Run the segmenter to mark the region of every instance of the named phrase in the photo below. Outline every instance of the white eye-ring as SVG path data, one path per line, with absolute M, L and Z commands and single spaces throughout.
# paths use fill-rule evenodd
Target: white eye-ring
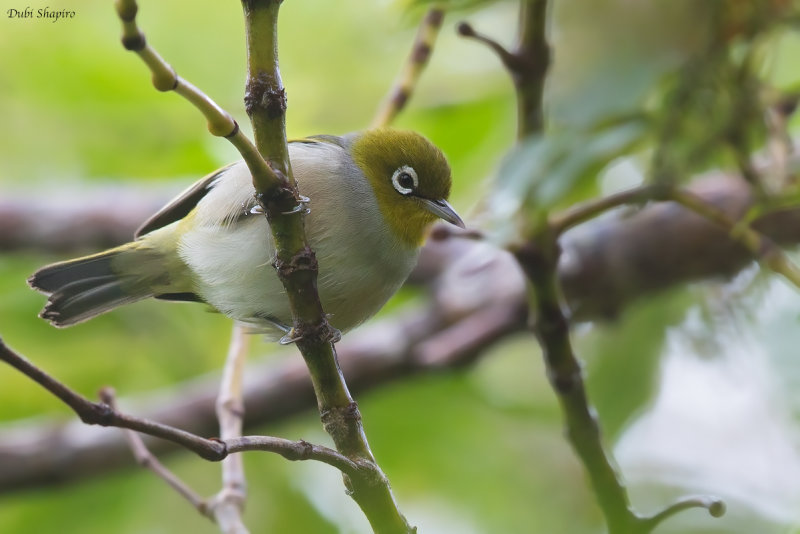
M 415 170 L 411 166 L 404 165 L 395 171 L 392 177 L 392 183 L 395 189 L 400 193 L 404 195 L 410 195 L 418 186 L 418 178 Z

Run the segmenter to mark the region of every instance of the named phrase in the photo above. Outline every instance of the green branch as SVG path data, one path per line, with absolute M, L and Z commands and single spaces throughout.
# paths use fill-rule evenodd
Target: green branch
M 314 253 L 305 240 L 303 199 L 298 192 L 291 170 L 285 132 L 286 97 L 279 71 L 277 37 L 277 24 L 280 0 L 243 0 L 248 57 L 245 105 L 253 127 L 257 148 L 281 179 L 281 183 L 254 181 L 257 197 L 269 221 L 276 249 L 275 267 L 287 293 L 294 321 L 289 340 L 296 342 L 309 369 L 324 427 L 333 439 L 338 451 L 360 466 L 357 476 L 345 474 L 345 485 L 370 522 L 376 533 L 407 534 L 414 531 L 398 508 L 386 477 L 379 468 L 370 450 L 362 425 L 359 409 L 349 392 L 337 360 L 334 344 L 339 338 L 339 332 L 329 325 L 318 296 L 317 285 L 318 264 Z
M 138 6 L 135 0 L 116 0 L 115 6 L 123 28 L 122 43 L 127 50 L 135 52 L 147 66 L 151 72 L 153 85 L 159 92 L 175 91 L 197 108 L 207 120 L 209 132 L 213 135 L 226 138 L 235 146 L 247 165 L 254 179 L 264 184 L 278 182 L 279 178 L 272 170 L 253 144 L 241 131 L 236 121 L 210 98 L 193 85 L 177 75 L 175 71 L 147 42 L 144 34 L 139 28 L 136 22 Z
M 613 459 L 604 446 L 600 426 L 588 398 L 580 364 L 571 345 L 569 320 L 562 307 L 557 269 L 560 252 L 558 240 L 561 233 L 612 208 L 635 202 L 642 202 L 663 193 L 663 187 L 646 186 L 578 205 L 539 224 L 533 224 L 525 243 L 511 250 L 530 282 L 531 292 L 529 303 L 533 320 L 532 328 L 542 348 L 549 380 L 557 396 L 564 415 L 568 439 L 587 472 L 591 485 L 611 534 L 647 534 L 666 518 L 688 507 L 707 507 L 714 515 L 725 510 L 718 500 L 707 498 L 682 500 L 651 517 L 640 517 L 631 507 L 627 490 L 615 468 Z M 512 53 L 490 38 L 479 34 L 466 24 L 459 25 L 459 33 L 487 44 L 498 56 L 511 75 L 517 95 L 518 111 L 517 140 L 545 131 L 543 93 L 551 50 L 546 40 L 547 0 L 520 0 L 520 27 L 517 47 Z
M 567 437 L 586 469 L 595 495 L 605 516 L 610 532 L 615 533 L 633 532 L 632 528 L 637 518 L 630 508 L 627 492 L 603 446 L 599 424 L 588 401 L 580 365 L 572 349 L 569 331 L 569 323 L 561 307 L 556 270 L 559 254 L 556 242 L 556 236 L 543 229 L 530 242 L 514 251 L 515 256 L 522 267 L 532 287 L 531 305 L 534 318 L 533 329 L 542 348 L 547 370 L 548 377 L 561 405 L 565 420 Z

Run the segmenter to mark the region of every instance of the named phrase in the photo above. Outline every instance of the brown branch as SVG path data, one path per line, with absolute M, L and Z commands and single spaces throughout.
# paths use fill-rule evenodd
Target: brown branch
M 304 441 L 296 441 L 264 436 L 249 436 L 233 438 L 226 440 L 216 438 L 208 439 L 172 426 L 142 418 L 135 417 L 119 412 L 107 403 L 95 403 L 75 392 L 12 350 L 0 338 L 0 359 L 36 382 L 71 408 L 85 424 L 115 427 L 132 430 L 170 441 L 187 449 L 207 460 L 218 461 L 235 452 L 259 450 L 277 453 L 289 460 L 316 460 L 338 468 L 347 476 L 362 475 L 366 469 L 337 452 L 325 447 L 312 445 Z
M 593 221 L 566 235 L 562 241 L 565 254 L 559 269 L 559 275 L 566 299 L 574 315 L 583 318 L 603 316 L 612 317 L 622 312 L 631 301 L 678 284 L 714 277 L 729 277 L 754 260 L 752 252 L 731 236 L 727 229 L 673 202 L 656 202 L 635 212 Z M 740 179 L 718 173 L 698 180 L 689 187 L 689 191 L 722 212 L 732 221 L 741 220 L 756 202 L 750 186 Z M 766 212 L 752 222 L 751 227 L 780 246 L 800 244 L 800 207 L 785 207 Z
M 133 430 L 172 441 L 209 460 L 216 461 L 221 460 L 227 454 L 223 443 L 213 440 L 207 440 L 176 428 L 151 421 L 130 416 L 117 412 L 105 403 L 94 403 L 72 390 L 37 367 L 28 360 L 14 352 L 0 338 L 0 359 L 7 363 L 36 382 L 71 408 L 83 422 L 90 425 L 111 426 Z
M 433 7 L 427 12 L 420 23 L 411 52 L 403 66 L 399 77 L 376 113 L 370 128 L 386 127 L 391 124 L 394 119 L 406 106 L 419 79 L 427 64 L 444 19 L 444 9 Z
M 0 193 L 0 251 L 11 252 L 18 250 L 42 250 L 48 253 L 58 252 L 69 253 L 94 249 L 109 248 L 129 241 L 135 230 L 140 224 L 159 209 L 177 192 L 177 188 L 144 188 L 120 184 L 108 185 L 68 190 L 56 188 L 51 195 L 42 195 L 22 190 L 10 191 L 6 190 Z

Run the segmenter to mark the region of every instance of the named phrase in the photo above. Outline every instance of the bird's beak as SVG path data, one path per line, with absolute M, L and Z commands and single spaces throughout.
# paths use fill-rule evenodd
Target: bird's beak
M 433 200 L 421 198 L 424 208 L 433 214 L 447 222 L 448 222 L 461 228 L 465 228 L 464 222 L 447 201 L 443 199 Z

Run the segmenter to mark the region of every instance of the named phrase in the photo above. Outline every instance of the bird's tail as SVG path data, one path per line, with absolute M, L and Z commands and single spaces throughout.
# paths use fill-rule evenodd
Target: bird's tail
M 87 320 L 122 305 L 138 301 L 154 295 L 152 286 L 144 280 L 134 280 L 122 274 L 119 266 L 135 262 L 146 257 L 138 258 L 135 242 L 97 254 L 46 266 L 34 273 L 27 281 L 32 287 L 50 296 L 40 316 L 58 327 L 67 327 Z

